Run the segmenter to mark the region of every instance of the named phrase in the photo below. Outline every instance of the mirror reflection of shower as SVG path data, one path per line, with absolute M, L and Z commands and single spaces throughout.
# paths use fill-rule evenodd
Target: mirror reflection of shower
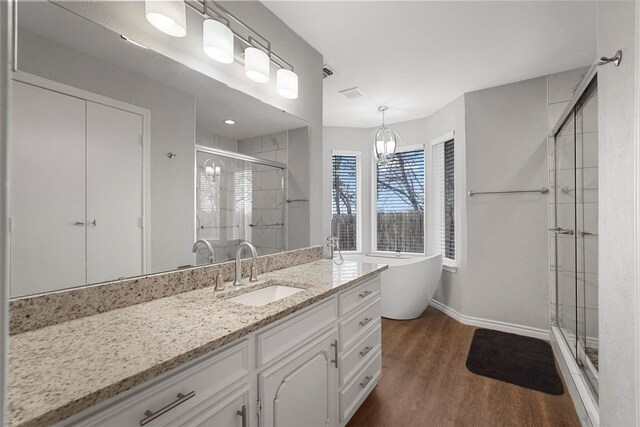
M 237 246 L 244 241 L 252 242 L 260 255 L 278 252 L 286 250 L 285 176 L 286 166 L 278 162 L 202 146 L 196 146 L 196 179 L 195 186 L 196 204 L 195 208 L 196 240 L 204 240 L 210 243 L 214 252 L 214 262 L 221 262 L 234 259 Z M 203 246 L 197 250 L 195 262 L 198 265 L 209 263 L 209 256 Z

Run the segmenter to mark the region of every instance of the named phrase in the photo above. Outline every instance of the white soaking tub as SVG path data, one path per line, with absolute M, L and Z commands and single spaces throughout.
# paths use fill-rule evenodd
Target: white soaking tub
M 383 272 L 381 278 L 382 298 L 382 316 L 391 319 L 405 320 L 417 318 L 424 312 L 434 295 L 440 283 L 442 268 L 442 254 L 423 257 L 403 257 L 372 255 L 344 255 L 344 259 L 353 261 L 383 264 L 388 264 L 389 268 Z

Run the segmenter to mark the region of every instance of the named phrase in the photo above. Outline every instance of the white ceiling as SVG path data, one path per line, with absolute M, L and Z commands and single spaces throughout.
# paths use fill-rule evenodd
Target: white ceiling
M 325 62 L 335 68 L 337 74 L 324 80 L 324 126 L 372 127 L 379 124 L 380 116 L 376 110 L 379 105 L 388 105 L 387 122 L 391 123 L 425 117 L 464 93 L 588 65 L 594 61 L 596 53 L 596 2 L 586 1 L 272 1 L 264 4 L 298 34 L 324 55 Z M 359 86 L 366 96 L 349 101 L 337 91 Z

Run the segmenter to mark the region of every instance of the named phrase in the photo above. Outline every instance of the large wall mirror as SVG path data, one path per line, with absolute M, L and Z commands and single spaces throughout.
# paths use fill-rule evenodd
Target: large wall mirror
M 233 259 L 238 243 L 250 240 L 262 255 L 303 246 L 308 235 L 308 209 L 289 208 L 308 200 L 308 188 L 297 188 L 293 196 L 290 189 L 309 180 L 287 167 L 294 162 L 308 162 L 308 123 L 225 85 L 48 1 L 33 1 L 18 4 L 17 67 L 12 83 L 10 151 L 10 205 L 11 229 L 10 240 L 11 296 L 17 297 Z M 197 239 L 208 242 L 194 248 Z

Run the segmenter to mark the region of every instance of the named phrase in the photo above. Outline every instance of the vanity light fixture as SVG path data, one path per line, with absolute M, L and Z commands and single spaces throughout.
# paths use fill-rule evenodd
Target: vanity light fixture
M 261 83 L 269 83 L 271 62 L 279 69 L 276 73 L 276 90 L 279 95 L 288 99 L 298 99 L 298 77 L 292 65 L 274 52 L 271 48 L 271 44 L 267 39 L 230 12 L 216 0 L 145 0 L 145 11 L 147 20 L 160 31 L 175 37 L 185 37 L 187 32 L 186 13 L 187 7 L 195 12 L 204 19 L 202 26 L 202 48 L 206 55 L 219 62 L 226 64 L 234 63 L 234 46 L 236 38 L 246 48 L 244 61 L 245 73 L 251 80 Z M 242 27 L 241 31 L 235 30 L 236 26 Z M 126 40 L 143 47 L 122 36 Z
M 186 9 L 184 0 L 145 0 L 145 11 L 147 20 L 155 27 L 166 34 L 175 37 L 182 37 L 186 36 Z
M 298 76 L 293 70 L 289 70 L 285 68 L 277 69 L 276 78 L 277 90 L 278 94 L 285 98 L 290 99 L 298 99 Z
M 268 55 L 260 49 L 255 47 L 249 47 L 245 49 L 245 74 L 252 80 L 259 83 L 268 83 L 270 76 L 270 60 Z
M 378 111 L 382 113 L 382 126 L 373 132 L 374 150 L 375 155 L 379 163 L 386 164 L 395 154 L 398 142 L 400 138 L 398 134 L 385 126 L 385 120 L 384 122 L 385 113 L 388 109 L 387 105 L 378 107 Z
M 203 49 L 206 54 L 213 59 L 221 63 L 229 64 L 234 62 L 234 36 L 230 28 L 220 21 L 212 19 L 205 19 L 203 23 Z
M 225 122 L 224 123 L 228 125 L 233 125 L 237 123 L 233 120 L 231 119 L 227 119 L 223 121 Z

